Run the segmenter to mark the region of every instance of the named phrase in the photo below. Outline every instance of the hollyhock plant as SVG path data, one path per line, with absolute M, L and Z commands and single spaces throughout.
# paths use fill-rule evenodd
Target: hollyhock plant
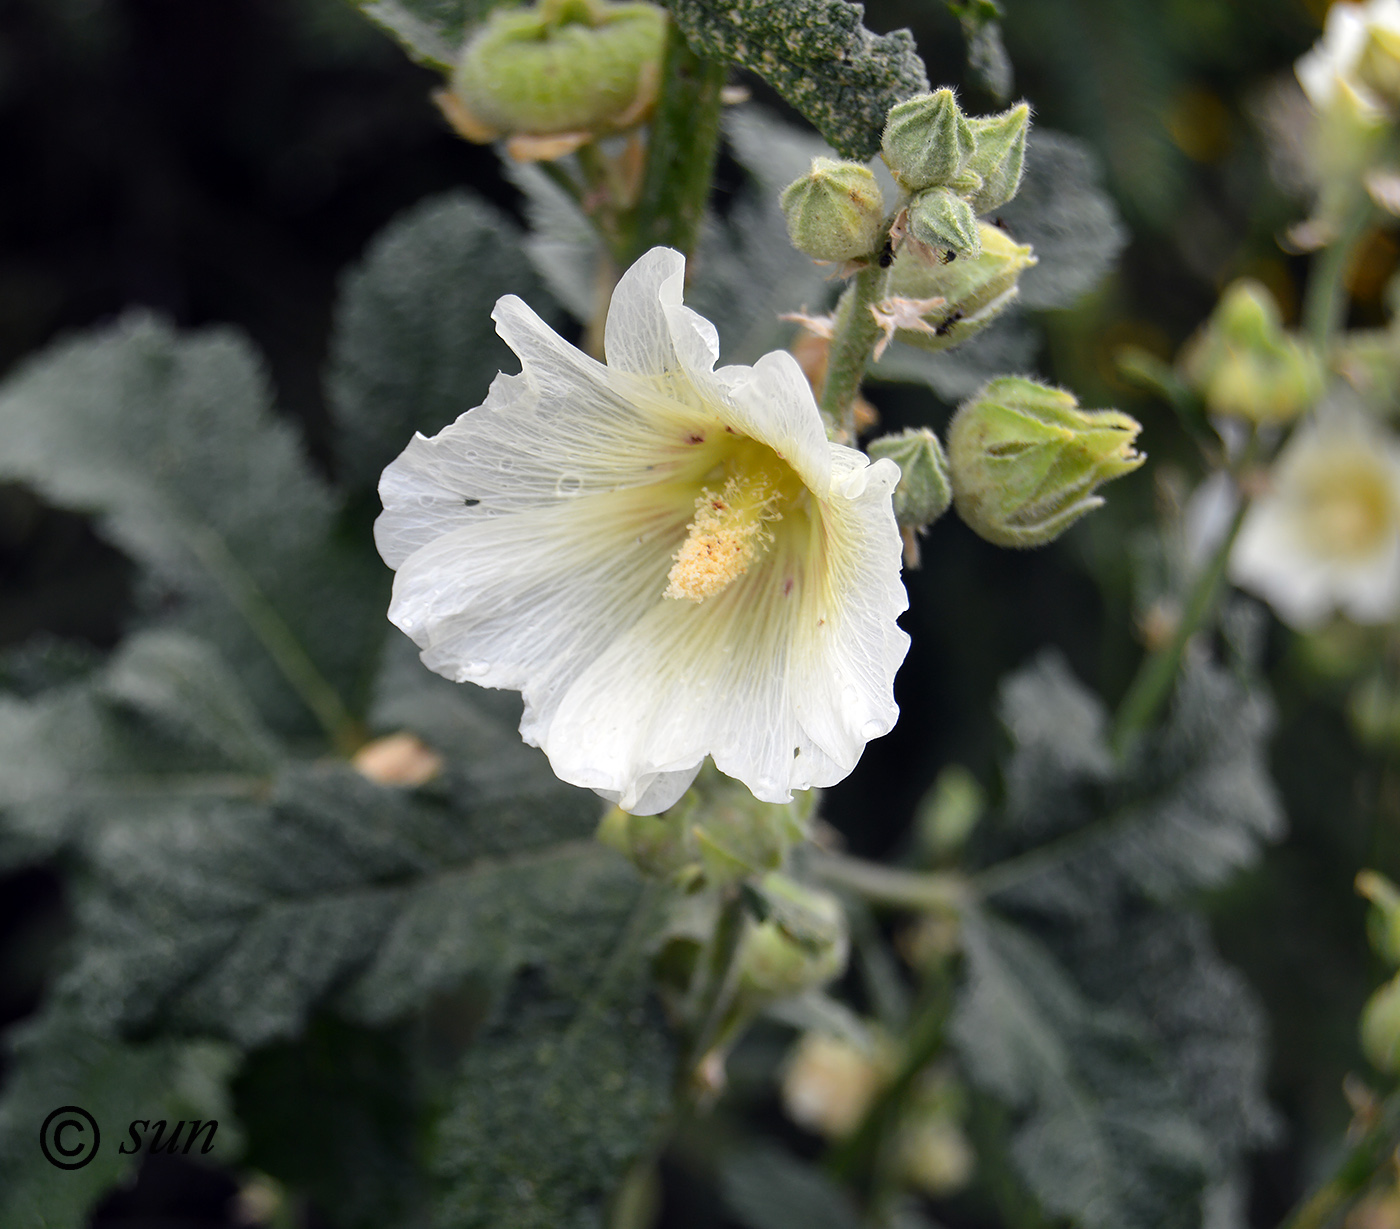
M 834 784 L 852 771 L 867 741 L 888 732 L 898 717 L 891 684 L 909 643 L 895 621 L 908 603 L 899 577 L 901 541 L 890 503 L 899 468 L 828 440 L 808 383 L 791 354 L 771 352 L 754 365 L 719 368 L 715 328 L 681 303 L 684 259 L 660 247 L 645 255 L 620 279 L 606 320 L 606 366 L 565 343 L 514 295 L 496 304 L 497 330 L 522 360 L 522 373 L 497 377 L 486 400 L 430 439 L 418 435 L 384 473 L 376 538 L 381 555 L 397 572 L 389 618 L 420 646 L 424 663 L 448 678 L 523 692 L 522 737 L 545 750 L 558 776 L 644 815 L 672 806 L 689 785 L 707 755 L 766 802 L 789 802 L 793 790 Z

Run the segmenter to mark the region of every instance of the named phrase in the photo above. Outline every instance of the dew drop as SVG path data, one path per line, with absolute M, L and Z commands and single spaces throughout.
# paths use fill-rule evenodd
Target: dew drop
M 883 723 L 877 720 L 867 720 L 862 727 L 862 737 L 868 740 L 881 736 L 884 731 Z
M 559 478 L 555 487 L 555 496 L 560 497 L 572 497 L 579 493 L 583 484 L 582 479 L 579 475 L 566 473 Z

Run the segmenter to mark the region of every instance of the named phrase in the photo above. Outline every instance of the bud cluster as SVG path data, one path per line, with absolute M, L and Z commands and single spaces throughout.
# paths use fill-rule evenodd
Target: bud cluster
M 1251 279 L 1240 279 L 1227 288 L 1212 316 L 1182 352 L 1179 368 L 1187 381 L 1198 393 L 1211 413 L 1242 418 L 1257 423 L 1281 423 L 1293 420 L 1314 405 L 1324 390 L 1325 378 L 1322 364 L 1310 344 L 1284 331 L 1277 307 L 1267 288 Z
M 909 237 L 926 247 L 973 260 L 981 254 L 983 233 L 976 219 L 1014 198 L 1022 175 L 1030 111 L 1025 102 L 997 116 L 971 119 L 963 114 L 952 90 L 946 88 L 896 104 L 889 115 L 882 142 L 883 157 L 897 181 L 910 195 L 904 222 Z

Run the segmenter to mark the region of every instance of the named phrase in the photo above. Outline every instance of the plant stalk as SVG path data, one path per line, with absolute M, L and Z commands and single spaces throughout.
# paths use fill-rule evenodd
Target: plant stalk
M 836 310 L 825 379 L 820 400 L 820 408 L 828 429 L 838 441 L 852 446 L 856 444 L 855 405 L 862 380 L 881 331 L 871 307 L 884 297 L 889 271 L 873 261 L 856 274 L 840 299 Z

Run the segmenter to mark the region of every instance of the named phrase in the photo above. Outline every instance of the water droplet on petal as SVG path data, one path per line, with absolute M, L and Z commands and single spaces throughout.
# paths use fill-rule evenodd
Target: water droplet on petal
M 558 478 L 555 488 L 555 496 L 565 498 L 574 496 L 579 493 L 583 484 L 580 475 L 567 473 Z
M 877 720 L 868 720 L 863 724 L 861 732 L 864 739 L 869 740 L 881 736 L 884 732 L 884 727 L 883 723 Z

